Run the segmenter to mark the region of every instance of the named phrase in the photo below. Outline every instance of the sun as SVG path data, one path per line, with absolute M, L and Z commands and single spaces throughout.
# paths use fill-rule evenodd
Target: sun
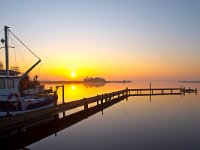
M 74 78 L 75 78 L 76 74 L 75 72 L 71 72 L 71 77 Z

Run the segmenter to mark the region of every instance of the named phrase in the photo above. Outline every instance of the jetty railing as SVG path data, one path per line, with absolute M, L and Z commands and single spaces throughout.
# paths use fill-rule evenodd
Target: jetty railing
M 141 96 L 156 95 L 170 95 L 168 94 L 172 95 L 173 93 L 173 95 L 177 94 L 181 94 L 182 92 L 181 88 L 155 88 L 149 89 L 145 88 L 147 89 L 129 89 L 129 96 Z
M 96 103 L 96 105 L 100 105 L 105 103 L 111 101 L 116 98 L 124 97 L 124 98 L 128 96 L 128 89 L 123 90 L 110 93 L 99 95 L 92 97 L 88 98 L 84 98 L 80 100 L 71 101 L 71 102 L 64 103 L 51 107 L 39 110 L 37 110 L 33 111 L 18 115 L 19 116 L 11 116 L 3 118 L 0 119 L 0 134 L 7 131 L 14 129 L 20 129 L 29 124 L 34 124 L 34 123 L 45 119 L 51 117 L 55 116 L 62 112 L 63 112 L 83 106 L 85 111 L 87 109 L 88 109 L 89 104 L 94 103 Z
M 95 97 L 84 98 L 80 100 L 77 100 L 65 103 L 58 105 L 57 110 L 57 112 L 61 112 L 76 108 L 82 106 L 84 106 L 84 109 L 87 109 L 89 104 L 96 102 L 97 104 L 98 105 L 104 103 L 113 99 L 118 98 L 122 96 L 128 96 L 128 89 L 125 89 L 123 90 L 110 93 L 106 93 L 101 95 L 93 96 Z

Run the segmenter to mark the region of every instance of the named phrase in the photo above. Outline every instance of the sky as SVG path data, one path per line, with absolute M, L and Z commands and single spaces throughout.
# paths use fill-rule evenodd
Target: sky
M 32 1 L 28 0 L 1 0 L 0 7 L 0 31 L 5 25 L 9 26 L 11 31 L 16 35 L 36 54 L 42 59 L 42 64 L 45 76 L 40 75 L 43 79 L 54 80 L 80 80 L 88 76 L 94 77 L 99 76 L 111 80 L 200 80 L 200 14 L 200 0 L 36 0 Z M 2 60 L 3 49 L 0 49 L 0 56 Z M 25 61 L 29 63 L 29 57 L 24 57 Z M 41 72 L 40 68 L 35 72 Z

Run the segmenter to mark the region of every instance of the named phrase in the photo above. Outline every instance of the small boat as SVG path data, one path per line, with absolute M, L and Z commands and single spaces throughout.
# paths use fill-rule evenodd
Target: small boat
M 37 80 L 38 76 L 35 76 L 33 81 L 31 81 L 28 74 L 32 71 L 31 70 L 41 62 L 41 59 L 34 54 L 38 59 L 38 61 L 30 68 L 22 74 L 20 72 L 12 70 L 9 69 L 9 53 L 8 36 L 8 32 L 10 32 L 14 35 L 9 29 L 9 27 L 5 26 L 4 29 L 4 35 L 5 37 L 0 41 L 2 42 L 4 46 L 0 48 L 5 48 L 5 60 L 6 68 L 5 70 L 1 69 L 0 70 L 0 116 L 10 115 L 14 115 L 24 113 L 31 111 L 53 106 L 56 105 L 58 97 L 57 92 L 52 90 L 53 89 L 45 90 L 44 85 L 40 85 L 40 82 Z

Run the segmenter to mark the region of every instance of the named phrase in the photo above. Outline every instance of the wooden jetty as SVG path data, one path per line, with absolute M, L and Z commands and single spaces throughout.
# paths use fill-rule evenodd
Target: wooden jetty
M 197 89 L 175 88 L 151 88 L 151 87 L 148 89 L 128 89 L 128 88 L 118 91 L 110 93 L 103 94 L 88 98 L 84 98 L 80 100 L 71 101 L 71 102 L 64 103 L 51 107 L 26 113 L 25 114 L 21 114 L 17 116 L 9 116 L 4 118 L 0 118 L 0 135 L 3 133 L 7 133 L 8 131 L 15 130 L 20 130 L 30 125 L 43 120 L 47 118 L 53 117 L 63 112 L 83 106 L 83 110 L 87 110 L 91 104 L 98 106 L 109 102 L 118 99 L 116 98 L 124 97 L 128 98 L 130 96 L 142 96 L 163 95 L 175 95 L 189 93 L 197 93 Z
M 142 96 L 157 95 L 178 95 L 188 93 L 197 93 L 197 89 L 192 89 L 188 88 L 190 89 L 180 88 L 154 88 L 150 89 L 146 88 L 148 89 L 129 89 L 129 96 Z
M 128 95 L 128 90 L 126 89 L 124 90 L 118 91 L 106 94 L 99 95 L 92 97 L 88 98 L 84 98 L 80 100 L 76 100 L 74 101 L 61 104 L 51 107 L 39 110 L 32 111 L 24 114 L 22 114 L 15 116 L 11 116 L 3 118 L 0 119 L 0 134 L 12 130 L 16 129 L 20 129 L 20 130 L 27 126 L 31 124 L 35 124 L 36 122 L 41 121 L 47 118 L 56 116 L 57 114 L 76 108 L 83 106 L 84 110 L 88 109 L 89 105 L 89 104 L 96 103 L 96 105 L 100 105 L 107 102 L 123 96 Z
M 24 131 L 18 131 L 18 133 L 13 135 L 10 134 L 7 138 L 0 139 L 1 150 L 2 149 L 21 149 L 44 138 L 45 138 L 54 134 L 57 135 L 58 132 L 80 122 L 81 121 L 88 118 L 93 115 L 99 112 L 102 112 L 102 116 L 104 110 L 127 98 L 127 96 L 121 96 L 121 97 L 113 99 L 112 101 L 109 101 L 100 105 L 97 105 L 93 107 L 89 107 L 88 109 L 79 111 L 72 114 L 66 115 L 60 118 L 61 117 L 55 117 L 38 124 L 25 129 L 25 133 Z

